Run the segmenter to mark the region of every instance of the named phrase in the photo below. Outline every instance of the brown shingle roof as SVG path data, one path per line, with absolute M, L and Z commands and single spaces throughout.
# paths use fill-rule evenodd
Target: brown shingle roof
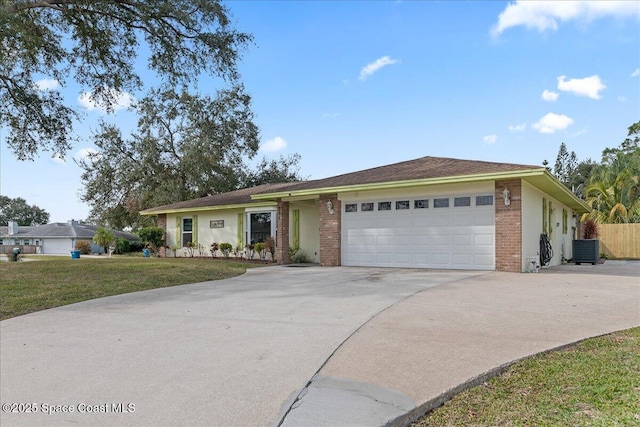
M 168 210 L 216 206 L 245 204 L 254 202 L 251 198 L 252 194 L 273 192 L 281 190 L 279 188 L 290 186 L 292 183 L 278 183 L 276 184 L 266 184 L 254 187 L 242 189 L 230 192 L 217 194 L 161 206 L 148 209 L 144 211 L 145 213 L 162 212 Z
M 424 179 L 474 175 L 537 169 L 541 170 L 542 166 L 502 163 L 435 157 L 428 156 L 420 158 L 345 174 L 322 179 L 291 184 L 279 189 L 281 192 L 357 185 L 390 182 L 406 181 Z M 261 191 L 253 194 L 265 193 Z
M 316 180 L 292 183 L 268 184 L 176 203 L 157 207 L 145 210 L 144 214 L 160 213 L 167 210 L 244 204 L 257 202 L 250 197 L 254 195 L 309 190 L 367 184 L 462 176 L 541 169 L 543 166 L 526 165 L 435 157 L 428 156 L 416 159 L 345 174 Z

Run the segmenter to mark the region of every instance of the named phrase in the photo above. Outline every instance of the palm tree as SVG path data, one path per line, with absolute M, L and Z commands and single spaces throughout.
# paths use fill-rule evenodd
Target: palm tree
M 113 233 L 103 227 L 99 227 L 96 231 L 93 238 L 93 242 L 103 247 L 105 252 L 108 253 L 108 247 L 111 243 L 115 241 L 115 238 Z
M 586 202 L 592 209 L 591 213 L 583 215 L 583 220 L 590 218 L 599 223 L 623 223 L 640 222 L 640 188 L 639 183 L 640 179 L 638 175 L 633 175 L 627 170 L 616 176 L 612 183 L 608 183 L 601 181 L 595 182 L 587 187 L 585 191 L 586 197 Z

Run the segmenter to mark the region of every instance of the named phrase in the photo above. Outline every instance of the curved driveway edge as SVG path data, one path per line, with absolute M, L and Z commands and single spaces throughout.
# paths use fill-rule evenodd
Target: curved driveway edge
M 251 270 L 246 274 L 232 279 L 158 289 L 93 300 L 0 321 L 0 399 L 3 404 L 16 404 L 18 412 L 0 413 L 0 426 L 64 425 L 85 426 L 145 426 L 168 425 L 201 426 L 265 426 L 278 421 L 293 400 L 341 343 L 374 315 L 410 295 L 437 285 L 484 274 L 480 272 L 314 267 L 304 268 L 271 267 Z
M 640 325 L 640 262 L 608 262 L 606 266 L 588 267 L 580 271 L 580 266 L 568 266 L 545 270 L 540 274 L 490 273 L 432 288 L 404 299 L 372 319 L 340 347 L 309 385 L 282 422 L 282 426 L 370 426 L 407 425 L 467 383 L 516 360 L 587 338 Z

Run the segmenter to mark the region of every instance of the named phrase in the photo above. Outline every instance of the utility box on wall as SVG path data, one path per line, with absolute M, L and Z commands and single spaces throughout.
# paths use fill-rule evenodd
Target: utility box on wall
M 599 260 L 599 239 L 583 239 L 581 240 L 573 240 L 573 260 L 576 265 L 583 263 L 590 263 L 593 265 L 597 264 Z

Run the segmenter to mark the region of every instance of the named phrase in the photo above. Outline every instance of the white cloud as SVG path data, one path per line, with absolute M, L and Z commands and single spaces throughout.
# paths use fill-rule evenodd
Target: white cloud
M 541 96 L 542 99 L 549 102 L 553 102 L 557 100 L 559 96 L 559 93 L 547 90 L 544 90 Z
M 576 21 L 583 23 L 588 23 L 597 19 L 609 16 L 621 18 L 628 18 L 635 15 L 640 17 L 640 3 L 631 1 L 527 1 L 518 0 L 508 4 L 498 17 L 498 22 L 492 27 L 491 32 L 495 38 L 511 27 L 523 26 L 529 29 L 535 29 L 541 32 L 548 30 L 557 30 L 559 22 Z
M 35 82 L 36 87 L 40 90 L 44 91 L 45 90 L 51 90 L 56 89 L 60 86 L 58 81 L 54 79 L 42 79 Z
M 602 82 L 599 76 L 595 75 L 580 79 L 574 79 L 566 80 L 566 76 L 558 76 L 558 90 L 571 92 L 579 96 L 585 96 L 594 99 L 601 99 L 599 92 L 604 89 L 607 87 Z
M 495 134 L 490 134 L 492 135 L 487 135 L 483 137 L 483 141 L 488 144 L 494 144 L 497 140 L 497 135 Z
M 398 60 L 390 58 L 389 56 L 384 56 L 369 64 L 362 68 L 359 76 L 359 80 L 364 80 L 370 75 L 371 75 L 383 67 L 389 65 L 395 64 L 399 62 Z
M 66 158 L 56 153 L 52 158 L 55 163 L 62 164 L 66 164 Z
M 133 96 L 127 92 L 120 92 L 113 90 L 111 92 L 115 98 L 115 102 L 112 107 L 114 112 L 123 109 L 129 108 L 134 101 Z M 87 92 L 83 92 L 78 98 L 78 103 L 83 107 L 90 111 L 96 109 L 106 114 L 106 109 L 102 105 L 98 105 L 95 101 L 91 99 L 91 93 Z
M 514 132 L 518 132 L 523 131 L 527 128 L 527 124 L 525 123 L 521 123 L 523 124 L 514 125 L 510 125 L 508 128 L 509 131 Z
M 261 150 L 267 152 L 273 152 L 281 150 L 286 148 L 287 144 L 286 140 L 279 136 L 272 139 L 267 140 L 266 142 L 261 145 Z
M 631 77 L 636 77 L 640 76 L 640 68 L 636 68 L 632 74 L 631 73 Z
M 537 130 L 541 133 L 547 133 L 552 134 L 559 130 L 563 130 L 570 126 L 574 120 L 567 116 L 562 114 L 549 113 L 544 116 L 537 122 L 532 125 L 532 128 Z
M 78 150 L 74 156 L 74 158 L 76 162 L 80 162 L 84 160 L 90 160 L 91 155 L 95 155 L 98 154 L 98 151 L 92 148 L 84 148 L 79 150 Z

